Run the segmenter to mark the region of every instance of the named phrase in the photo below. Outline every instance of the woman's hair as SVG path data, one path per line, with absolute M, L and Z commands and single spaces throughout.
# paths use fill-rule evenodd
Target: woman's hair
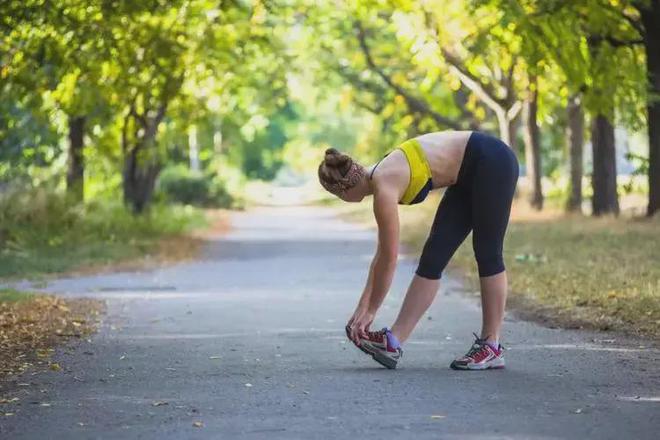
M 354 187 L 366 174 L 366 170 L 349 156 L 340 152 L 334 148 L 330 148 L 325 151 L 325 157 L 319 166 L 318 171 L 319 180 L 322 186 L 328 191 L 336 195 L 338 195 Z

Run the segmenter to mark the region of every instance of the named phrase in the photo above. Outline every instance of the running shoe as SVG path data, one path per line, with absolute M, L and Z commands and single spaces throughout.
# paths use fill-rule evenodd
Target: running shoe
M 372 356 L 373 359 L 380 364 L 389 369 L 395 369 L 399 360 L 402 356 L 403 352 L 400 347 L 393 348 L 390 344 L 387 336 L 388 328 L 383 328 L 382 330 L 375 332 L 367 332 L 367 338 L 360 338 L 360 344 L 359 348 L 366 353 Z
M 361 345 L 356 344 L 351 338 L 351 331 L 350 326 L 347 325 L 345 328 L 346 333 L 347 337 L 353 344 L 354 345 L 363 352 L 368 355 L 371 355 L 371 352 L 368 351 Z
M 505 367 L 505 363 L 503 353 L 503 348 L 500 344 L 497 349 L 493 349 L 485 340 L 480 338 L 475 333 L 475 341 L 469 351 L 464 356 L 453 361 L 450 366 L 453 370 L 474 370 L 501 369 Z

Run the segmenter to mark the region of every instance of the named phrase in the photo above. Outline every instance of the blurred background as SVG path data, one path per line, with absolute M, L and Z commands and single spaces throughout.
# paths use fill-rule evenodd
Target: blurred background
M 362 1 L 260 0 L 4 0 L 0 7 L 0 277 L 63 270 L 81 262 L 104 261 L 147 253 L 162 236 L 182 233 L 206 221 L 201 208 L 242 208 L 279 187 L 307 187 L 317 192 L 316 169 L 324 149 L 330 146 L 349 152 L 369 164 L 406 139 L 428 131 L 480 129 L 499 136 L 516 152 L 522 167 L 514 219 L 509 259 L 541 269 L 543 264 L 580 239 L 585 253 L 576 261 L 566 257 L 566 270 L 591 260 L 575 278 L 571 306 L 585 299 L 579 296 L 595 265 L 612 277 L 603 282 L 603 272 L 593 272 L 594 289 L 608 305 L 625 291 L 617 311 L 629 295 L 646 297 L 630 319 L 652 306 L 644 328 L 658 328 L 658 221 L 638 219 L 660 211 L 660 4 L 653 0 L 366 0 Z M 619 278 L 638 280 L 633 292 L 616 286 Z M 547 270 L 548 284 L 561 270 L 554 266 Z M 427 204 L 427 219 L 438 203 Z

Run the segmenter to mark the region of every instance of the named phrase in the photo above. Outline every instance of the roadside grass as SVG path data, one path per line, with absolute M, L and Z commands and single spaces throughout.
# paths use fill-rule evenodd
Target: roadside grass
M 14 289 L 8 288 L 0 288 L 0 303 L 14 303 L 30 299 L 33 295 L 29 293 L 19 291 Z
M 524 202 L 518 202 L 514 206 L 505 244 L 505 258 L 511 286 L 510 305 L 525 317 L 569 328 L 581 327 L 619 331 L 646 336 L 656 339 L 660 338 L 660 219 L 595 218 L 580 216 L 568 216 L 555 209 L 537 213 L 529 210 Z M 426 239 L 439 199 L 435 196 L 421 205 L 400 209 L 402 239 L 415 253 L 419 253 Z M 459 271 L 476 291 L 479 287 L 470 236 L 452 258 L 449 269 Z M 350 218 L 372 222 L 369 203 L 342 209 Z
M 15 195 L 0 201 L 0 278 L 10 278 L 25 277 L 34 279 L 50 273 L 62 272 L 83 267 L 100 266 L 115 262 L 136 259 L 159 253 L 164 240 L 176 238 L 191 230 L 205 225 L 206 220 L 203 211 L 188 206 L 172 205 L 156 205 L 145 215 L 135 217 L 120 204 L 104 201 L 96 201 L 82 205 L 70 205 L 62 196 L 42 191 L 35 191 L 24 194 Z M 179 247 L 169 246 L 168 251 L 176 251 Z

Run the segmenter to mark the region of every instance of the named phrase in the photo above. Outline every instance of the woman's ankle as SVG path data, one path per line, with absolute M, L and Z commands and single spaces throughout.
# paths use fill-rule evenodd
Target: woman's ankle
M 393 348 L 399 348 L 402 344 L 398 337 L 389 329 L 387 329 L 386 334 L 388 342 L 388 345 Z
M 401 331 L 399 327 L 398 328 L 396 324 L 387 330 L 396 338 L 396 340 L 401 344 L 403 344 L 407 338 L 407 336 L 402 332 Z

